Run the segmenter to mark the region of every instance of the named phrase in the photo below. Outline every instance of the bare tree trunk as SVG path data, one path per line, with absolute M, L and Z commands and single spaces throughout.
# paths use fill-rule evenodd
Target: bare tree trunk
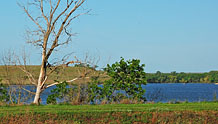
M 40 103 L 40 97 L 41 89 L 38 85 L 37 87 L 36 94 L 35 93 L 34 102 L 32 103 L 39 105 Z
M 39 105 L 40 103 L 40 94 L 41 94 L 44 83 L 42 82 L 45 82 L 46 78 L 45 80 L 46 70 L 46 63 L 43 55 L 42 59 L 43 57 L 42 62 L 42 63 L 39 76 L 38 81 L 38 82 L 35 95 L 33 103 Z

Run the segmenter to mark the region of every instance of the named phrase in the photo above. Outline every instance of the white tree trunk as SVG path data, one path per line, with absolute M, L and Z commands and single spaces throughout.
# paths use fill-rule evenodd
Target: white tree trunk
M 43 83 L 45 80 L 46 69 L 46 65 L 44 61 L 45 61 L 44 58 L 41 66 L 41 68 L 39 77 L 36 91 L 35 96 L 33 103 L 39 105 L 40 103 L 40 95 L 42 91 L 42 87 Z
M 39 86 L 37 86 L 37 88 L 34 99 L 33 103 L 38 105 L 40 101 L 40 99 L 41 87 Z

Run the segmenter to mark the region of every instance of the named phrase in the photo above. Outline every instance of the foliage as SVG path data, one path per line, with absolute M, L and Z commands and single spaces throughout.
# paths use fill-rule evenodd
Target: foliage
M 5 102 L 9 101 L 9 97 L 7 89 L 7 86 L 1 83 L 0 82 L 0 102 Z M 0 81 L 1 82 L 1 79 Z
M 97 100 L 102 100 L 104 96 L 103 93 L 103 88 L 99 86 L 100 80 L 99 82 L 98 77 L 95 78 L 92 78 L 92 83 L 91 81 L 88 85 L 87 93 L 88 91 L 89 98 L 88 96 L 89 100 L 87 101 L 90 101 L 92 103 L 97 102 L 101 102 Z
M 98 101 L 106 100 L 108 102 L 120 102 L 120 100 L 128 98 L 129 99 L 141 101 L 145 101 L 146 100 L 144 95 L 145 91 L 146 90 L 142 89 L 142 84 L 146 85 L 146 79 L 144 69 L 145 64 L 140 65 L 140 60 L 134 59 L 126 61 L 125 62 L 123 58 L 122 57 L 120 61 L 106 67 L 105 70 L 110 77 L 110 79 L 103 82 L 103 87 L 96 85 L 100 83 L 99 82 L 98 79 L 95 79 L 90 83 L 89 88 L 89 97 L 91 102 Z
M 57 104 L 57 101 L 62 101 L 62 103 L 66 103 L 79 104 L 87 103 L 87 95 L 86 90 L 87 92 L 87 87 L 84 83 L 83 85 L 69 84 L 66 81 L 62 83 L 56 85 L 56 88 L 52 89 L 51 92 L 52 94 L 48 96 L 47 100 L 47 104 Z
M 47 100 L 47 104 L 57 104 L 57 99 L 62 99 L 66 96 L 65 95 L 69 93 L 70 89 L 66 87 L 68 86 L 66 85 L 68 85 L 66 81 L 62 83 L 56 85 L 56 88 L 52 89 L 51 92 L 52 94 L 48 96 Z
M 159 71 L 155 72 L 157 73 L 147 73 L 146 75 L 148 84 L 149 83 L 217 83 L 218 81 L 218 71 L 212 71 L 208 73 L 186 73 L 182 72 L 178 73 L 174 71 L 175 72 L 167 73 L 162 73 Z

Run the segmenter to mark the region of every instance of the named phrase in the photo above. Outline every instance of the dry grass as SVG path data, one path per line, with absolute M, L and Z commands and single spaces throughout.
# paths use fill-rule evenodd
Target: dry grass
M 81 67 L 62 67 L 64 68 L 60 68 L 53 73 L 52 73 L 48 79 L 48 83 L 52 83 L 55 80 L 63 81 L 66 80 L 71 80 L 77 77 L 83 76 L 83 74 L 88 72 L 89 73 L 85 76 L 89 77 L 101 75 L 100 78 L 102 80 L 108 79 L 108 76 L 103 74 L 103 72 L 101 71 L 97 71 L 89 68 Z M 27 76 L 21 69 L 16 66 L 0 66 L 0 79 L 2 79 L 2 83 L 7 84 L 24 84 L 22 85 L 30 84 L 29 80 Z M 40 68 L 40 66 L 34 65 L 28 66 L 26 66 L 27 70 L 34 76 L 35 80 L 37 80 L 39 74 Z M 76 81 L 76 83 L 85 83 L 90 81 L 90 78 L 86 78 Z

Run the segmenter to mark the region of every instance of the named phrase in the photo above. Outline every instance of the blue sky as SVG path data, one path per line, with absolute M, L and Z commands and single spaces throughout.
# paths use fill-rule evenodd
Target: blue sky
M 73 22 L 72 26 L 73 32 L 79 33 L 78 34 L 69 46 L 61 50 L 61 54 L 67 53 L 71 51 L 76 53 L 74 54 L 82 58 L 88 53 L 90 57 L 100 57 L 100 61 L 98 64 L 102 67 L 108 63 L 119 61 L 121 56 L 127 59 L 135 58 L 140 59 L 142 63 L 146 64 L 145 72 L 157 72 L 155 71 L 167 72 L 175 71 L 180 72 L 206 72 L 212 70 L 218 70 L 218 0 L 136 0 L 88 0 L 83 7 L 92 9 L 91 15 L 86 15 Z M 25 47 L 30 54 L 32 62 L 32 64 L 40 64 L 39 51 L 32 46 L 25 43 L 24 34 L 25 29 L 32 25 L 24 13 L 17 5 L 15 0 L 14 0 L 0 2 L 0 29 L 1 43 L 0 50 L 1 54 L 10 49 L 18 51 Z

